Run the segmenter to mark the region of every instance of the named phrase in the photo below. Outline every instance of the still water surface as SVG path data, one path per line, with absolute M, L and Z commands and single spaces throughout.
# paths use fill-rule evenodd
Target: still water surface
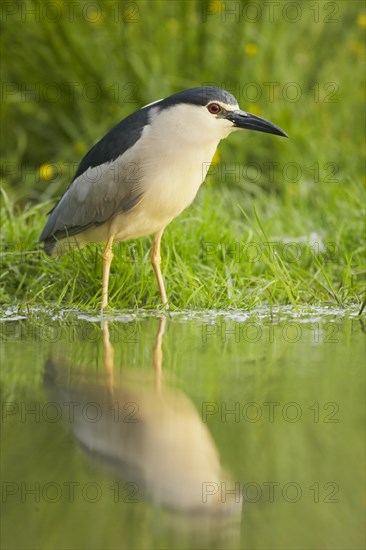
M 0 324 L 2 344 L 2 548 L 30 549 L 255 548 L 281 549 L 364 548 L 364 413 L 365 321 L 354 312 L 331 309 L 296 311 L 286 308 L 270 310 L 191 313 L 175 313 L 162 317 L 145 314 L 115 313 L 102 318 L 65 310 L 56 315 L 34 310 L 23 316 L 10 311 Z

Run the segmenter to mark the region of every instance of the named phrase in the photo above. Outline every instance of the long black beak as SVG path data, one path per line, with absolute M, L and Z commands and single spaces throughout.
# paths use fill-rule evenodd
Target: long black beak
M 225 118 L 234 123 L 235 127 L 245 129 L 253 130 L 255 131 L 273 134 L 285 137 L 289 136 L 280 128 L 271 122 L 264 119 L 260 117 L 246 112 L 241 110 L 230 112 Z

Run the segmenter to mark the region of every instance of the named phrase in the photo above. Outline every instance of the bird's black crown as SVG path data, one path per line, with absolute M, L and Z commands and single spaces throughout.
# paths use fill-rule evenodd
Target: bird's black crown
M 219 101 L 231 105 L 237 105 L 237 101 L 234 96 L 225 90 L 214 86 L 206 86 L 202 87 L 196 87 L 184 90 L 174 94 L 162 100 L 155 105 L 160 106 L 164 108 L 170 106 L 182 103 L 188 104 L 201 105 L 203 106 L 212 101 Z

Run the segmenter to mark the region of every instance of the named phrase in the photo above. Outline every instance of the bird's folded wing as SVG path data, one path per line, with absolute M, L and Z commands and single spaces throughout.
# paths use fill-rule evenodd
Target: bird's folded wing
M 78 168 L 74 178 L 69 187 L 56 205 L 49 213 L 49 217 L 39 240 L 43 241 L 59 239 L 79 233 L 94 225 L 101 225 L 120 212 L 125 212 L 136 206 L 143 196 L 143 190 L 141 184 L 143 177 L 138 154 L 139 140 L 144 130 L 149 124 L 149 112 L 152 108 L 147 108 L 134 113 L 119 123 L 107 134 L 85 155 Z
M 118 160 L 98 166 L 89 168 L 81 175 L 74 180 L 55 208 L 51 212 L 39 241 L 43 241 L 52 237 L 59 239 L 79 233 L 94 225 L 100 225 L 108 221 L 115 215 L 122 212 L 126 212 L 136 206 L 143 196 L 143 191 L 141 187 L 142 174 L 138 163 L 124 163 Z

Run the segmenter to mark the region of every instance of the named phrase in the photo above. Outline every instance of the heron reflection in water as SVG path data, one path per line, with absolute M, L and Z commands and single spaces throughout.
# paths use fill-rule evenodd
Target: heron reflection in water
M 84 451 L 102 466 L 107 466 L 114 476 L 136 484 L 138 491 L 155 504 L 184 513 L 200 512 L 216 516 L 240 515 L 241 503 L 237 496 L 229 493 L 223 500 L 221 491 L 212 492 L 212 487 L 221 487 L 222 482 L 232 489 L 233 484 L 221 466 L 218 451 L 211 435 L 192 402 L 182 391 L 167 387 L 163 384 L 162 363 L 163 359 L 162 345 L 166 319 L 160 318 L 152 354 L 153 370 L 138 371 L 125 368 L 119 369 L 116 377 L 114 362 L 114 349 L 110 340 L 108 321 L 103 321 L 102 327 L 103 339 L 103 370 L 97 373 L 80 365 L 71 365 L 63 359 L 48 359 L 46 366 L 45 383 L 62 408 L 67 401 L 81 403 L 75 409 L 74 420 L 71 424 L 73 434 Z M 100 414 L 97 422 L 91 422 L 81 410 L 89 403 L 97 404 Z M 136 381 L 136 371 L 140 375 Z

